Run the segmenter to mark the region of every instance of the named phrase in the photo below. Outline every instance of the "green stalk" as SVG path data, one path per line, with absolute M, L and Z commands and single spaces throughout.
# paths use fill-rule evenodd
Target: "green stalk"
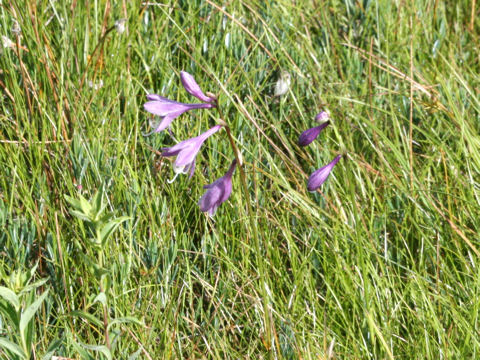
M 107 304 L 103 304 L 103 322 L 104 328 L 105 344 L 106 346 L 110 351 L 111 347 L 108 331 L 108 309 Z M 102 248 L 98 251 L 99 267 L 101 269 L 103 269 L 104 264 L 103 257 L 103 248 Z M 103 275 L 100 275 L 99 282 L 100 292 L 104 292 L 103 284 L 102 283 L 102 279 Z M 100 239 L 100 237 L 97 226 L 96 227 L 96 231 L 97 239 Z M 105 302 L 108 302 L 108 296 L 106 296 L 107 301 Z M 101 245 L 101 240 L 100 243 Z
M 232 135 L 231 130 L 227 123 L 225 121 L 222 112 L 217 102 L 217 108 L 220 118 L 220 124 L 224 126 L 231 147 L 234 153 L 240 174 L 241 183 L 247 205 L 247 212 L 251 229 L 253 234 L 255 251 L 256 253 L 256 260 L 260 277 L 260 284 L 263 301 L 262 302 L 264 313 L 264 320 L 266 331 L 266 344 L 269 350 L 271 347 L 270 343 L 271 337 L 271 320 L 269 314 L 270 314 L 268 306 L 268 293 L 266 287 L 265 265 L 261 250 L 260 239 L 254 213 L 250 201 L 250 195 L 248 190 L 246 174 L 244 168 L 244 164 L 242 156 L 238 148 Z

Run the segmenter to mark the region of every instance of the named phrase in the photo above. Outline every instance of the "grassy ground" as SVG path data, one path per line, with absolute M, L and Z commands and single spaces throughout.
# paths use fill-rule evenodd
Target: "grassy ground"
M 119 359 L 207 358 L 224 359 L 456 359 L 479 358 L 480 258 L 480 85 L 478 9 L 473 0 L 251 1 L 168 1 L 161 2 L 61 1 L 3 1 L 0 10 L 0 33 L 10 39 L 0 56 L 0 252 L 0 355 L 1 359 L 46 358 L 52 357 Z M 224 174 L 234 156 L 224 130 L 207 140 L 198 158 L 196 174 L 190 182 L 184 175 L 169 185 L 173 173 L 170 159 L 162 159 L 155 151 L 176 142 L 166 131 L 145 138 L 151 116 L 142 109 L 146 93 L 155 92 L 186 103 L 193 100 L 180 85 L 180 70 L 191 72 L 204 90 L 218 94 L 220 107 L 245 160 L 248 196 L 243 192 L 239 170 L 234 174 L 232 195 L 212 220 L 199 211 L 197 204 L 204 186 Z M 217 110 L 188 112 L 173 122 L 172 131 L 179 141 L 200 134 L 219 119 Z M 310 146 L 302 149 L 295 144 L 300 132 L 315 125 L 313 117 L 326 105 L 334 123 Z M 346 154 L 317 194 L 307 193 L 306 181 L 309 174 L 341 153 Z M 278 101 L 271 96 L 281 69 L 293 75 L 289 92 Z M 91 236 L 104 225 L 112 225 L 112 235 L 95 242 Z M 113 23 L 127 17 L 125 33 L 118 33 Z M 90 209 L 74 200 L 93 198 Z M 12 31 L 16 20 L 22 32 L 18 38 Z M 94 216 L 104 204 L 103 221 Z

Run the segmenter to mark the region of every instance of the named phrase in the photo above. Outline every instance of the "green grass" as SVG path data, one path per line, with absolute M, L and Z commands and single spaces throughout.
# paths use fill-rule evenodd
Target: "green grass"
M 472 0 L 252 1 L 168 1 L 163 2 L 57 1 L 4 1 L 0 9 L 0 33 L 15 43 L 0 54 L 0 284 L 19 296 L 18 314 L 25 315 L 27 307 L 49 290 L 28 326 L 23 358 L 62 356 L 70 358 L 157 359 L 203 358 L 216 359 L 471 359 L 480 358 L 479 324 L 480 292 L 480 31 L 477 6 L 472 22 Z M 234 156 L 224 130 L 204 142 L 192 181 L 181 175 L 172 185 L 166 181 L 173 177 L 171 162 L 152 151 L 176 143 L 166 131 L 145 138 L 151 116 L 142 109 L 146 93 L 154 92 L 182 102 L 193 102 L 180 84 L 179 71 L 191 72 L 204 90 L 218 94 L 220 106 L 244 158 L 248 195 L 244 194 L 238 168 L 234 176 L 232 195 L 212 220 L 199 211 L 197 204 L 204 186 L 224 174 Z M 99 250 L 90 240 L 92 225 L 74 216 L 65 196 L 92 198 L 99 188 L 106 206 L 104 214 L 127 216 Z M 0 359 L 21 359 L 2 341 L 22 345 L 23 334 L 6 298 L 0 299 Z M 189 111 L 172 123 L 175 138 L 181 140 L 200 134 L 219 119 L 218 111 Z M 299 133 L 315 124 L 313 118 L 326 105 L 333 122 L 310 147 L 300 148 L 296 143 Z M 317 194 L 306 192 L 307 175 L 341 153 L 346 154 Z M 271 95 L 281 69 L 293 75 L 290 91 L 277 102 Z M 109 30 L 119 18 L 128 18 L 126 33 Z M 18 39 L 10 32 L 16 18 L 22 32 Z

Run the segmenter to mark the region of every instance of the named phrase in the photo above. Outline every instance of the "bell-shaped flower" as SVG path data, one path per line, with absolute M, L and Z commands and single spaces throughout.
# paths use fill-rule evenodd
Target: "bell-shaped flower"
M 209 103 L 214 102 L 217 100 L 215 98 L 205 95 L 196 81 L 192 75 L 184 71 L 180 71 L 181 81 L 186 91 L 200 100 Z
M 177 156 L 173 166 L 174 166 L 175 177 L 168 182 L 171 183 L 181 173 L 185 173 L 189 172 L 189 177 L 191 178 L 195 169 L 195 159 L 204 141 L 210 136 L 220 130 L 221 125 L 217 125 L 196 137 L 185 140 L 169 148 L 164 148 L 161 155 L 166 157 Z
M 299 136 L 298 143 L 301 146 L 306 146 L 308 145 L 315 140 L 323 129 L 328 126 L 330 122 L 326 121 L 320 125 L 306 130 Z
M 307 186 L 308 191 L 313 192 L 319 188 L 326 180 L 330 174 L 333 168 L 338 162 L 340 159 L 342 155 L 338 155 L 333 161 L 321 168 L 312 173 L 310 177 L 309 178 Z
M 211 217 L 216 213 L 217 208 L 224 202 L 228 199 L 231 194 L 232 190 L 232 176 L 236 166 L 236 160 L 234 160 L 226 174 L 212 183 L 203 187 L 207 190 L 200 199 L 198 203 L 199 207 L 202 212 L 208 212 Z
M 144 109 L 149 112 L 155 115 L 162 117 L 162 120 L 154 125 L 154 129 L 153 132 L 159 132 L 163 130 L 169 126 L 174 119 L 181 115 L 185 112 L 190 110 L 204 108 L 212 108 L 216 106 L 210 103 L 192 104 L 183 103 L 168 99 L 164 97 L 154 94 L 147 95 L 148 102 L 144 104 Z

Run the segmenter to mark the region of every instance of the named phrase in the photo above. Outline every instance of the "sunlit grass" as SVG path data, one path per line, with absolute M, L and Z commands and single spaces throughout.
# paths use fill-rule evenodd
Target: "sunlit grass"
M 447 1 L 240 1 L 225 3 L 198 0 L 157 3 L 90 1 L 13 2 L 0 8 L 0 33 L 13 41 L 0 55 L 0 173 L 0 286 L 11 287 L 10 274 L 25 274 L 38 263 L 32 282 L 48 279 L 36 289 L 29 287 L 21 298 L 23 309 L 49 290 L 33 320 L 30 357 L 106 358 L 159 359 L 167 358 L 408 359 L 478 358 L 478 336 L 480 229 L 480 84 L 478 20 L 471 0 Z M 244 196 L 238 170 L 233 177 L 233 194 L 212 219 L 199 211 L 197 203 L 204 191 L 203 186 L 224 175 L 234 157 L 224 130 L 211 137 L 202 148 L 193 180 L 180 176 L 171 184 L 166 182 L 173 177 L 172 161 L 159 157 L 158 149 L 176 143 L 166 131 L 147 137 L 151 115 L 142 109 L 146 94 L 153 92 L 185 103 L 193 100 L 181 86 L 179 71 L 192 73 L 204 91 L 216 92 L 225 119 L 244 158 L 249 197 Z M 90 199 L 104 185 L 105 214 L 129 218 L 111 235 L 102 253 L 109 283 L 94 268 L 99 252 L 90 245 L 91 226 L 73 215 L 65 196 Z M 178 141 L 198 135 L 216 123 L 220 114 L 213 109 L 188 112 L 173 122 L 172 132 Z M 299 133 L 315 125 L 314 117 L 323 108 L 330 112 L 332 122 L 309 147 L 297 146 Z M 307 176 L 339 154 L 345 154 L 318 193 L 307 192 Z M 0 337 L 21 345 L 21 334 L 5 313 L 5 299 L 0 300 Z M 292 83 L 288 93 L 278 99 L 272 97 L 281 70 L 291 73 Z M 114 23 L 127 17 L 125 33 L 117 33 Z M 15 353 L 3 347 L 0 358 L 14 359 Z M 22 32 L 18 39 L 11 31 L 15 18 Z M 104 333 L 108 324 L 109 344 Z M 106 301 L 98 294 L 106 290 Z

